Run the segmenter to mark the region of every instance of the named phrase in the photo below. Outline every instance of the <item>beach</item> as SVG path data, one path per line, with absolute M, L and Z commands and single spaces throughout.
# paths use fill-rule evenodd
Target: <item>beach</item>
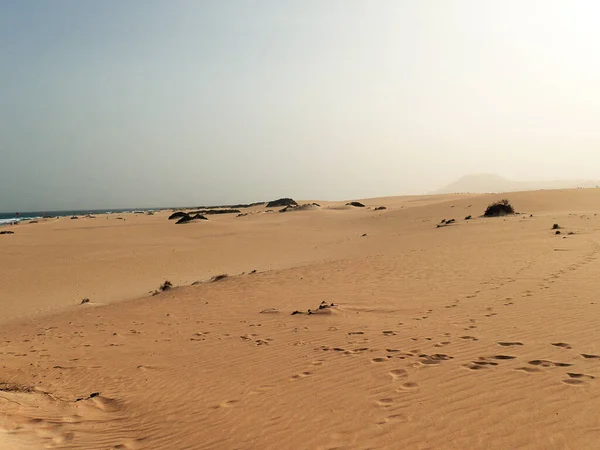
M 168 219 L 171 209 L 148 214 L 120 213 L 78 218 L 60 217 L 6 227 L 15 233 L 0 236 L 0 449 L 356 449 L 379 448 L 444 449 L 595 449 L 600 438 L 600 342 L 597 330 L 600 257 L 600 188 L 483 194 L 455 194 L 357 199 L 364 207 L 312 199 L 298 202 L 311 207 L 284 212 L 261 205 L 240 209 L 241 214 L 220 214 L 182 224 Z M 482 218 L 487 205 L 506 196 L 518 214 Z M 166 280 L 174 287 L 160 290 Z

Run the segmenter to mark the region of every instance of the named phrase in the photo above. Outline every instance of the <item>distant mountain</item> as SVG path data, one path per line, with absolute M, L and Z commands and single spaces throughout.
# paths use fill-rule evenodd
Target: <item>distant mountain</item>
M 470 193 L 492 193 L 518 191 L 546 189 L 590 188 L 600 186 L 600 181 L 588 180 L 566 180 L 544 181 L 518 181 L 510 180 L 495 174 L 474 174 L 472 175 L 467 175 L 437 191 L 438 194 L 447 193 L 469 192 Z

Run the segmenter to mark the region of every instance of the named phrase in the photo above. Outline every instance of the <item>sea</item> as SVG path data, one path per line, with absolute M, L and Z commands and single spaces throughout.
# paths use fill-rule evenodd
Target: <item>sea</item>
M 0 213 L 0 226 L 6 225 L 15 224 L 21 221 L 26 221 L 49 217 L 81 216 L 99 214 L 123 213 L 132 212 L 141 212 L 150 211 L 153 209 L 134 209 L 128 208 L 126 209 L 109 209 L 76 210 L 54 211 L 30 211 L 18 212 Z

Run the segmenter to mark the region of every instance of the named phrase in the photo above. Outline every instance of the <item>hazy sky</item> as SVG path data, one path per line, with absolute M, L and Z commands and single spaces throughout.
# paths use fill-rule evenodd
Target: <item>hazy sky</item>
M 0 0 L 0 211 L 218 203 L 265 200 L 283 196 L 308 199 L 340 199 L 432 191 L 467 173 L 493 172 L 515 179 L 600 178 L 600 5 L 597 1 L 511 0 L 486 1 L 220 0 L 113 0 Z

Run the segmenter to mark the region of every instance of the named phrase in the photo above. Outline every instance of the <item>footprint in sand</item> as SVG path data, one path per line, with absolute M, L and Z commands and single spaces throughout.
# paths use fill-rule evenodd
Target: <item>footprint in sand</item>
M 395 332 L 390 330 L 385 330 L 387 331 L 382 331 L 383 335 L 386 336 L 392 336 L 397 334 Z
M 581 354 L 582 357 L 586 359 L 600 359 L 600 357 L 599 355 L 589 354 Z
M 353 332 L 349 332 L 346 334 L 351 335 L 364 335 L 364 332 L 360 331 L 351 331 Z
M 516 370 L 521 371 L 527 373 L 536 373 L 541 372 L 541 369 L 533 367 L 519 367 L 514 370 Z
M 408 376 L 408 372 L 404 369 L 394 369 L 389 372 L 389 373 L 391 377 L 395 380 L 403 378 L 405 378 Z
M 381 363 L 387 361 L 388 358 L 380 357 L 376 357 L 378 358 L 373 358 L 371 361 L 374 363 Z
M 415 382 L 404 382 L 397 391 L 398 392 L 408 391 L 415 390 L 419 388 L 419 385 Z
M 390 397 L 386 397 L 386 398 L 379 399 L 376 403 L 380 406 L 384 407 L 388 407 L 392 405 L 394 402 L 394 400 Z
M 478 338 L 477 338 L 473 336 L 468 335 L 464 336 L 461 336 L 460 339 L 474 341 L 478 341 Z
M 308 377 L 312 375 L 312 373 L 308 371 L 305 371 L 300 374 L 293 375 L 291 378 L 292 381 L 300 380 L 300 379 Z
M 570 345 L 570 344 L 562 342 L 557 342 L 559 343 L 553 343 L 550 345 L 557 347 L 565 349 L 569 349 L 573 348 Z
M 434 365 L 438 364 L 442 361 L 447 361 L 445 360 L 454 359 L 451 356 L 443 354 L 436 354 L 430 355 L 424 354 L 420 354 L 418 358 L 422 358 L 419 362 L 418 364 L 427 365 Z
M 520 346 L 524 345 L 523 343 L 519 342 L 498 342 L 498 345 L 507 347 L 514 346 Z
M 406 416 L 403 414 L 393 414 L 386 417 L 381 421 L 376 423 L 379 425 L 382 425 L 393 422 L 395 423 L 400 422 L 406 422 L 407 420 Z
M 573 365 L 568 363 L 555 362 L 547 360 L 533 360 L 528 362 L 528 364 L 536 366 L 547 367 L 568 367 Z

